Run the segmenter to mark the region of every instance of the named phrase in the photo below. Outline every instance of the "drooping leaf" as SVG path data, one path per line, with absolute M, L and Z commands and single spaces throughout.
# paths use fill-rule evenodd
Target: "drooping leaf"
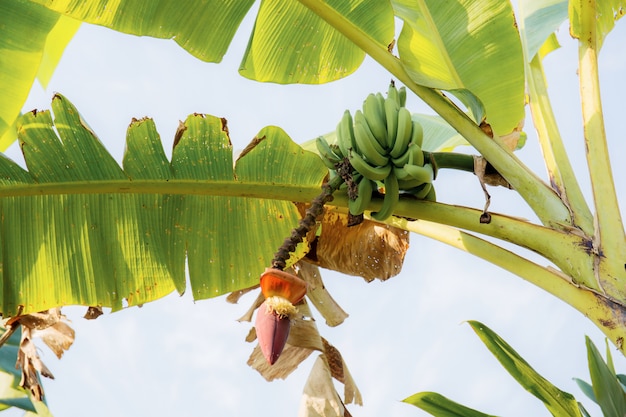
M 583 32 L 583 20 L 595 24 L 596 41 L 598 45 L 598 49 L 600 49 L 606 36 L 610 33 L 614 26 L 616 21 L 623 17 L 626 12 L 626 0 L 607 0 L 595 2 L 595 16 L 586 16 L 581 7 L 581 0 L 570 1 L 568 11 L 570 22 L 570 34 L 574 37 L 579 39 L 583 36 L 587 36 Z
M 37 74 L 37 78 L 44 88 L 46 88 L 64 52 L 66 47 L 74 36 L 80 26 L 81 22 L 64 16 L 60 16 L 54 27 L 53 27 L 48 36 L 43 52 L 42 60 Z
M 344 77 L 355 71 L 363 61 L 364 53 L 319 17 L 296 1 L 262 0 L 252 35 L 240 69 L 241 74 L 251 79 L 281 83 L 299 83 L 320 84 Z M 141 2 L 126 0 L 92 0 L 77 2 L 60 2 L 52 0 L 35 0 L 51 9 L 79 20 L 108 27 L 124 33 L 174 40 L 192 55 L 207 62 L 220 62 L 243 19 L 253 4 L 254 0 L 212 0 L 200 3 L 192 1 L 164 0 Z M 372 0 L 336 0 L 329 3 L 373 38 L 386 46 L 393 41 L 394 30 L 393 12 L 389 3 Z
M 220 62 L 241 22 L 253 4 L 255 0 L 230 0 L 224 1 L 212 0 L 200 3 L 194 1 L 158 0 L 148 2 L 127 0 L 91 0 L 75 2 L 61 2 L 53 0 L 33 0 L 50 9 L 80 21 L 103 26 L 125 33 L 141 36 L 148 36 L 165 39 L 172 39 L 192 55 L 207 62 Z
M 518 19 L 521 37 L 527 59 L 529 62 L 537 54 L 542 46 L 567 18 L 568 0 L 521 0 L 517 3 L 519 12 Z
M 493 417 L 493 416 L 480 412 L 457 403 L 439 394 L 431 392 L 423 392 L 412 395 L 402 401 L 413 405 L 437 417 Z
M 580 410 L 574 397 L 570 394 L 559 389 L 539 374 L 507 343 L 494 332 L 482 323 L 475 321 L 469 321 L 468 323 L 491 352 L 511 375 L 517 380 L 519 384 L 536 397 L 541 400 L 553 416 L 558 417 L 565 417 L 580 416 Z
M 0 310 L 9 317 L 22 304 L 26 313 L 68 304 L 122 308 L 124 300 L 130 305 L 145 303 L 177 290 L 185 291 L 185 259 L 194 298 L 201 299 L 216 296 L 256 284 L 261 273 L 268 266 L 275 251 L 299 220 L 298 211 L 288 198 L 295 192 L 315 196 L 327 171 L 317 156 L 304 151 L 276 127 L 264 128 L 233 169 L 233 156 L 225 121 L 216 117 L 196 114 L 189 116 L 177 134 L 171 161 L 167 161 L 153 122 L 147 119 L 133 121 L 128 130 L 123 170 L 116 163 L 70 102 L 59 94 L 53 99 L 54 123 L 49 112 L 28 112 L 21 120 L 18 130 L 28 172 L 6 158 L 0 158 L 0 211 L 4 220 L 0 230 L 0 243 L 3 247 Z M 246 198 L 260 191 L 267 190 L 267 198 Z
M 3 136 L 14 123 L 20 112 L 37 74 L 42 58 L 48 35 L 58 20 L 59 15 L 39 5 L 24 1 L 1 0 L 0 5 L 0 92 L 0 137 L 3 137 L 3 144 L 8 141 Z M 10 137 L 11 142 L 16 138 Z
M 484 104 L 487 121 L 498 135 L 507 134 L 517 126 L 524 116 L 524 75 L 522 49 L 510 2 L 506 0 L 467 0 L 449 1 L 427 0 L 422 1 L 408 0 L 393 0 L 395 14 L 405 22 L 398 40 L 398 49 L 402 63 L 413 80 L 420 85 L 446 90 L 468 90 Z
M 586 337 L 586 341 L 588 360 L 592 386 L 596 401 L 602 410 L 604 417 L 623 417 L 626 413 L 626 394 L 615 374 L 603 359 L 601 355 L 589 337 Z
M 243 76 L 260 81 L 269 81 L 279 83 L 300 83 L 319 84 L 342 78 L 352 73 L 359 67 L 365 56 L 364 52 L 311 11 L 296 1 L 270 0 L 263 0 L 256 21 L 240 71 Z M 336 0 L 327 2 L 344 15 L 366 33 L 385 47 L 392 42 L 394 33 L 393 11 L 388 2 L 365 0 Z

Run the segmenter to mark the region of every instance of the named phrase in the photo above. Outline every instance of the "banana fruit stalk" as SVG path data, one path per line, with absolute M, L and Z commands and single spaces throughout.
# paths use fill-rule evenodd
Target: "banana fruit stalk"
M 352 174 L 353 180 L 357 183 L 358 193 L 349 203 L 350 214 L 360 215 L 366 210 L 372 198 L 372 194 L 380 188 L 384 189 L 383 201 L 380 211 L 371 214 L 374 219 L 382 221 L 392 215 L 401 194 L 411 194 L 414 198 L 434 200 L 435 196 L 433 182 L 435 173 L 432 165 L 426 162 L 421 148 L 423 141 L 423 130 L 421 125 L 412 119 L 411 113 L 406 107 L 406 89 L 403 87 L 398 90 L 392 82 L 388 90 L 387 99 L 380 93 L 368 95 L 364 101 L 362 109 L 355 112 L 353 117 L 347 109 L 336 129 L 337 144 L 330 144 L 321 136 L 316 141 L 317 149 L 328 169 L 334 170 L 347 159 L 353 169 Z

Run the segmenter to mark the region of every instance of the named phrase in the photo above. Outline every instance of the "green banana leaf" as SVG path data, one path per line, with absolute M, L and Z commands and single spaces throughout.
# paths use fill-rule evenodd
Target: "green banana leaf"
M 559 27 L 568 17 L 568 0 L 521 0 L 517 3 L 519 12 L 518 16 L 519 28 L 526 58 L 529 62 L 537 54 L 546 41 Z
M 509 345 L 494 332 L 482 323 L 475 321 L 469 321 L 468 323 L 487 347 L 511 375 L 528 391 L 543 402 L 552 415 L 556 417 L 564 417 L 581 416 L 581 412 L 577 402 L 571 394 L 560 390 L 539 374 Z
M 241 74 L 251 79 L 281 83 L 299 83 L 320 84 L 341 78 L 357 70 L 364 58 L 363 52 L 313 13 L 296 1 L 262 0 L 251 37 L 240 70 Z M 207 62 L 220 62 L 243 19 L 253 4 L 254 0 L 211 0 L 200 3 L 189 0 L 160 0 L 151 2 L 127 0 L 94 0 L 59 4 L 53 0 L 35 0 L 39 3 L 55 11 L 85 22 L 101 25 L 126 33 L 174 40 L 192 55 Z M 389 3 L 372 0 L 336 0 L 328 2 L 371 37 L 386 46 L 392 42 L 394 34 L 393 12 Z
M 81 22 L 64 16 L 60 16 L 57 22 L 48 35 L 46 43 L 43 52 L 42 60 L 38 69 L 37 79 L 45 89 L 48 85 L 57 66 L 64 52 L 66 47 L 79 29 Z
M 586 343 L 589 367 L 594 397 L 593 399 L 600 407 L 605 417 L 623 417 L 626 413 L 626 394 L 613 369 L 612 360 L 609 350 L 607 348 L 607 361 L 605 362 L 598 350 L 589 337 L 586 337 Z
M 9 0 L 0 0 L 0 92 L 0 134 L 2 151 L 16 139 L 9 130 L 14 123 L 20 112 L 38 72 L 46 44 L 48 35 L 58 21 L 59 15 L 39 5 L 28 2 Z
M 582 35 L 582 20 L 587 18 L 596 24 L 596 33 L 598 49 L 600 49 L 606 36 L 610 33 L 614 26 L 616 21 L 623 17 L 626 12 L 626 0 L 605 0 L 603 1 L 595 2 L 596 8 L 596 12 L 595 16 L 585 16 L 581 8 L 581 2 L 577 1 L 570 1 L 568 11 L 570 22 L 570 34 L 574 37 L 579 39 Z
M 412 119 L 419 122 L 422 126 L 424 133 L 424 137 L 422 149 L 431 152 L 450 152 L 459 146 L 470 146 L 466 139 L 463 137 L 444 120 L 439 116 L 420 114 L 413 114 Z
M 240 24 L 255 0 L 213 0 L 200 3 L 189 0 L 162 0 L 149 2 L 133 0 L 96 0 L 76 2 L 61 2 L 50 0 L 0 0 L 0 92 L 0 152 L 15 140 L 12 134 L 5 134 L 19 115 L 36 75 L 46 87 L 65 47 L 77 29 L 80 22 L 98 24 L 124 33 L 168 39 L 172 39 L 192 55 L 207 62 L 221 62 Z M 354 72 L 364 60 L 364 53 L 314 14 L 295 1 L 263 0 L 261 4 L 254 29 L 240 68 L 241 75 L 257 80 L 281 83 L 324 83 L 344 77 Z M 393 11 L 390 4 L 373 0 L 334 0 L 334 5 L 367 34 L 385 46 L 392 42 L 394 33 Z
M 463 92 L 460 98 L 467 106 L 469 92 L 478 98 L 467 107 L 476 108 L 478 99 L 484 105 L 487 121 L 498 135 L 503 135 L 512 131 L 524 117 L 524 73 L 522 47 L 509 0 L 464 0 L 450 1 L 426 0 L 418 2 L 411 0 L 392 0 L 395 13 L 404 23 L 397 45 L 401 61 L 411 77 L 417 84 L 450 91 L 459 90 Z
M 453 401 L 439 394 L 431 392 L 423 392 L 412 395 L 402 401 L 413 405 L 437 417 L 495 417 L 464 406 Z
M 0 158 L 0 215 L 3 220 L 0 228 L 1 261 L 0 310 L 3 315 L 13 315 L 21 304 L 25 313 L 68 304 L 106 306 L 114 310 L 151 301 L 177 290 L 181 294 L 186 288 L 186 265 L 194 299 L 204 299 L 257 284 L 259 276 L 270 263 L 273 254 L 299 220 L 298 212 L 289 199 L 295 196 L 311 198 L 317 195 L 327 171 L 318 156 L 300 149 L 280 128 L 268 127 L 263 129 L 233 167 L 232 149 L 224 120 L 212 116 L 195 114 L 188 117 L 177 133 L 171 161 L 167 160 L 154 124 L 150 119 L 134 120 L 129 127 L 122 169 L 106 150 L 73 105 L 61 95 L 56 95 L 52 102 L 55 120 L 49 112 L 29 112 L 20 119 L 18 133 L 28 172 L 7 158 Z M 263 190 L 267 191 L 267 199 L 257 197 Z

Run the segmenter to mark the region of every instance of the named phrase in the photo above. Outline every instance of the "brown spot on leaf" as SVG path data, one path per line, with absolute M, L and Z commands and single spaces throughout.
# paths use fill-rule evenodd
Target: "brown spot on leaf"
M 266 136 L 258 137 L 255 136 L 253 140 L 244 148 L 240 154 L 237 159 L 237 161 L 242 158 L 253 149 L 260 143 L 266 139 Z
M 179 121 L 179 125 L 178 126 L 174 137 L 173 148 L 175 148 L 178 144 L 187 128 L 183 121 Z

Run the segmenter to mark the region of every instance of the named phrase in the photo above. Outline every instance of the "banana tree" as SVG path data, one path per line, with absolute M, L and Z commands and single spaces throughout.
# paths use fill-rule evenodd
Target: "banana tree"
M 469 142 L 506 186 L 521 197 L 537 216 L 536 223 L 490 212 L 487 206 L 472 208 L 400 195 L 389 216 L 377 219 L 397 229 L 418 233 L 450 244 L 504 268 L 556 296 L 586 315 L 623 351 L 624 233 L 608 156 L 597 83 L 597 52 L 622 10 L 619 1 L 596 6 L 561 1 L 520 3 L 516 20 L 511 5 L 506 1 L 456 2 L 325 2 L 304 1 L 291 3 L 262 1 L 239 72 L 247 78 L 278 83 L 324 83 L 343 77 L 358 69 L 366 53 L 440 116 L 439 138 L 448 139 L 458 134 Z M 52 104 L 55 120 L 46 112 L 26 113 L 16 124 L 28 170 L 4 159 L 1 195 L 4 213 L 2 311 L 6 317 L 72 304 L 120 309 L 123 305 L 139 305 L 186 288 L 185 262 L 194 299 L 207 298 L 253 286 L 282 241 L 297 224 L 300 214 L 292 202 L 308 203 L 318 194 L 329 170 L 318 157 L 293 144 L 279 128 L 264 128 L 234 166 L 226 121 L 211 116 L 191 115 L 178 131 L 171 160 L 166 157 L 151 120 L 134 120 L 129 129 L 123 167 L 119 167 L 69 101 L 58 94 Z M 67 5 L 43 1 L 0 5 L 18 16 L 38 16 L 40 33 L 27 48 L 12 46 L 21 29 L 33 26 L 31 19 L 10 19 L 16 28 L 7 31 L 5 49 L 29 51 L 0 68 L 5 74 L 15 74 L 15 61 L 33 69 L 50 45 L 67 43 L 67 36 L 56 36 L 52 30 L 68 18 L 98 24 L 128 33 L 174 39 L 198 59 L 219 62 L 252 2 L 237 2 L 224 8 L 210 5 L 201 10 L 164 1 L 153 9 L 143 10 L 134 2 Z M 569 16 L 572 35 L 580 40 L 580 66 L 584 127 L 593 195 L 590 208 L 577 182 L 553 117 L 541 62 L 554 44 L 553 31 Z M 545 182 L 514 155 L 506 139 L 520 135 L 526 91 L 549 174 Z M 10 131 L 35 73 L 20 72 L 21 84 L 11 83 L 3 102 L 2 127 Z M 327 205 L 343 215 L 349 211 L 350 196 L 340 189 Z M 538 253 L 554 267 L 546 267 L 510 250 L 501 241 Z M 364 209 L 366 216 L 380 212 L 391 192 L 373 196 Z M 402 22 L 402 31 L 394 41 L 394 16 Z M 302 258 L 310 249 L 304 245 L 295 250 L 294 259 Z M 437 152 L 444 139 L 423 150 Z M 466 163 L 454 162 L 448 167 L 465 169 Z M 412 119 L 426 127 L 425 119 L 415 114 Z M 424 141 L 437 136 L 426 129 Z M 220 25 L 201 23 L 219 20 Z

